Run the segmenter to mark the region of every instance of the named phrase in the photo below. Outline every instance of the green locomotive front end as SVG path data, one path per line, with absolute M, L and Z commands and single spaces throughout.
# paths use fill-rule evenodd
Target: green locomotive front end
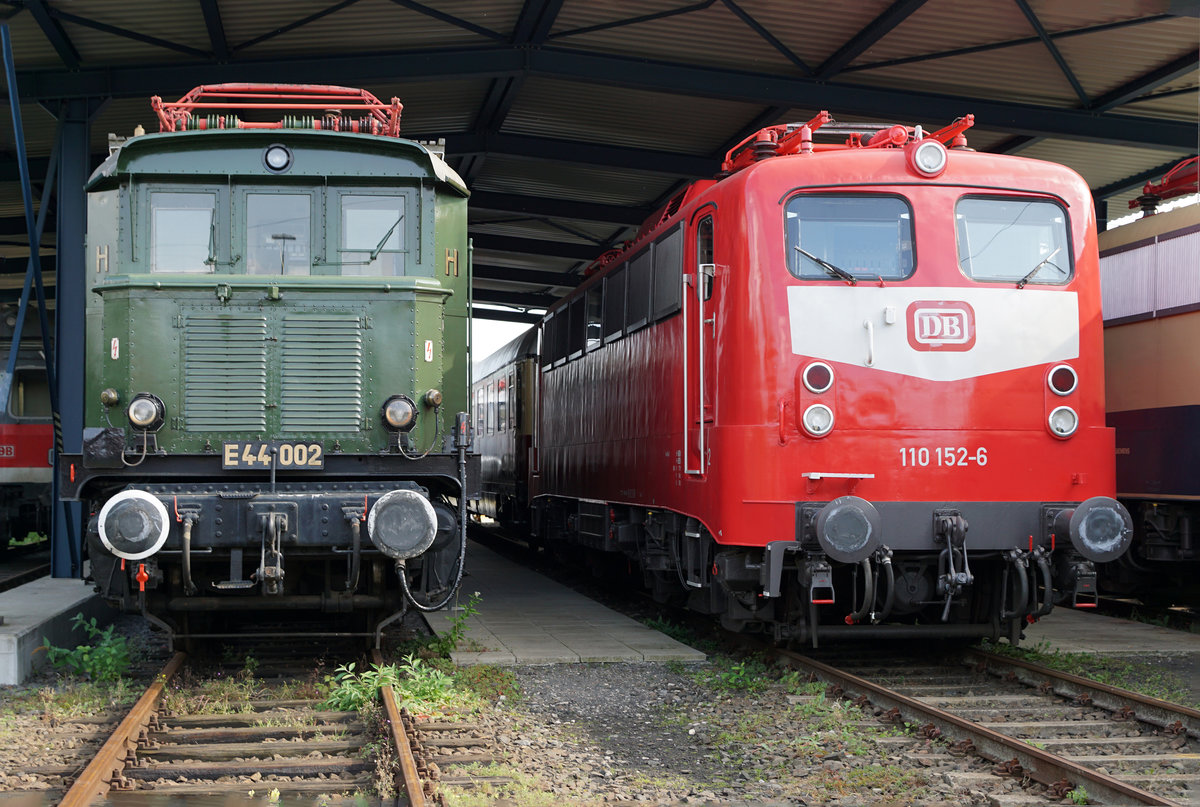
M 267 613 L 298 625 L 310 615 L 353 612 L 368 618 L 364 632 L 374 633 L 409 604 L 432 609 L 449 598 L 461 577 L 465 542 L 464 502 L 478 484 L 478 460 L 467 453 L 468 341 L 471 284 L 465 185 L 429 147 L 397 137 L 399 108 L 374 102 L 360 120 L 342 112 L 303 114 L 342 88 L 201 88 L 228 101 L 283 94 L 296 112 L 273 124 L 200 113 L 203 102 L 159 113 L 171 131 L 133 137 L 112 153 L 89 182 L 86 407 L 83 453 L 64 460 L 64 491 L 88 507 L 86 541 L 93 579 L 104 596 L 182 636 L 233 633 Z

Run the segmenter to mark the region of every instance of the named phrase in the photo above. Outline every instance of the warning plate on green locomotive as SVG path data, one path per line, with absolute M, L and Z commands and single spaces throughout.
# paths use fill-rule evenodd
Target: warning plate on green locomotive
M 324 455 L 323 446 L 319 443 L 295 442 L 239 442 L 224 442 L 222 457 L 222 469 L 255 470 L 264 470 L 272 468 L 273 458 L 276 469 L 307 470 L 316 470 L 324 468 Z

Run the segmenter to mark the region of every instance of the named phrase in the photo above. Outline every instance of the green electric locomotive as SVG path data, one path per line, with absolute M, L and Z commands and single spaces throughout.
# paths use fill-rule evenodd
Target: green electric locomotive
M 478 459 L 468 452 L 470 249 L 467 237 L 467 189 L 434 149 L 399 136 L 400 102 L 382 103 L 366 92 L 341 87 L 230 84 L 197 88 L 173 105 L 153 99 L 161 132 L 135 135 L 113 151 L 88 184 L 85 425 L 82 453 L 62 460 L 64 495 L 85 502 L 87 555 L 98 591 L 128 611 L 139 611 L 177 637 L 227 635 L 290 622 L 306 634 L 326 630 L 375 636 L 410 605 L 430 610 L 448 602 L 461 579 L 465 548 L 465 501 L 478 488 Z

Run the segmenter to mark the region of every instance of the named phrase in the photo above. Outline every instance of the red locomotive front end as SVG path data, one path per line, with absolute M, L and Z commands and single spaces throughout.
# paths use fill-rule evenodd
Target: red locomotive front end
M 805 126 L 765 129 L 729 156 L 724 179 L 690 186 L 545 320 L 543 337 L 541 422 L 533 487 L 539 535 L 629 555 L 661 597 L 680 595 L 735 628 L 772 627 L 779 638 L 869 634 L 1019 637 L 1021 627 L 1059 601 L 1094 604 L 1095 564 L 1123 554 L 1132 532 L 1128 514 L 1114 499 L 1113 432 L 1105 426 L 1100 299 L 1094 214 L 1087 184 L 1064 166 L 966 150 L 962 122 L 930 136 L 902 127 L 837 127 L 823 114 Z

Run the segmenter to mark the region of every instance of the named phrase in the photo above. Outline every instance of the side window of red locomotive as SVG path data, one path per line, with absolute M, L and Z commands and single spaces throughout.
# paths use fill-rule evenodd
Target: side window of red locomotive
M 585 343 L 586 328 L 585 305 L 585 297 L 578 297 L 569 303 L 569 328 L 567 344 L 567 359 L 573 359 L 582 355 Z
M 623 333 L 625 316 L 626 294 L 626 268 L 622 266 L 609 274 L 604 281 L 603 340 L 609 342 L 618 339 Z
M 627 263 L 626 315 L 625 320 L 626 334 L 648 324 L 651 307 L 652 254 L 648 247 Z
M 677 226 L 673 231 L 655 241 L 653 247 L 653 304 L 652 319 L 656 321 L 664 318 L 680 310 L 683 254 L 683 226 Z
M 793 275 L 804 280 L 845 281 L 847 275 L 860 280 L 902 280 L 912 275 L 915 266 L 914 257 L 912 211 L 908 201 L 902 197 L 879 194 L 814 194 L 802 193 L 790 198 L 785 209 L 787 266 Z
M 600 346 L 602 342 L 603 294 L 603 287 L 602 283 L 597 283 L 586 292 L 586 321 L 585 350 L 590 351 Z
M 963 273 L 976 280 L 986 282 L 1059 285 L 1067 283 L 1072 277 L 1072 251 L 1068 233 L 1066 210 L 1050 200 L 1013 197 L 963 197 L 957 202 L 955 211 L 958 261 Z

